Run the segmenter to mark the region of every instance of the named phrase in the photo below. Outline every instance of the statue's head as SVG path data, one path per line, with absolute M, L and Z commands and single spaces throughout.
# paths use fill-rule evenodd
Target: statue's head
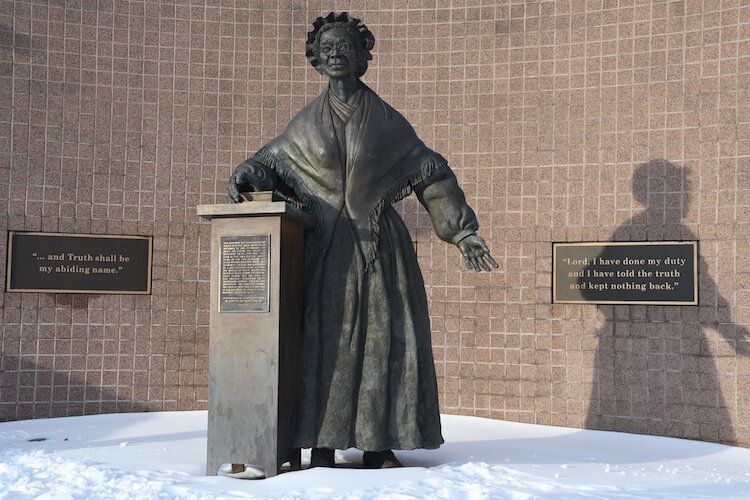
M 366 71 L 368 66 L 368 61 L 372 59 L 370 51 L 373 47 L 375 41 L 374 37 L 364 23 L 345 12 L 338 14 L 331 12 L 325 17 L 318 17 L 313 24 L 313 30 L 309 32 L 306 45 L 306 56 L 313 67 L 321 74 L 331 76 L 336 76 L 337 68 L 325 64 L 331 56 L 346 59 L 340 63 L 342 67 L 348 64 L 356 64 L 355 75 L 360 78 Z

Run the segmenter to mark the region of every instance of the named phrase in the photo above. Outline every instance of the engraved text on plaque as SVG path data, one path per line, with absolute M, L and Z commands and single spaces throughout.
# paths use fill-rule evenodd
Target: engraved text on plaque
M 635 304 L 666 305 L 698 305 L 698 241 L 689 241 L 588 242 L 569 242 L 553 243 L 552 303 Z
M 253 236 L 231 236 L 221 237 L 220 287 L 219 312 L 269 312 L 270 264 L 270 235 L 255 235 Z

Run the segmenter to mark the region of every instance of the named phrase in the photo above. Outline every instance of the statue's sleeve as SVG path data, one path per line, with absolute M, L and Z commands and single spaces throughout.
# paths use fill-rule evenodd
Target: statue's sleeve
M 474 234 L 479 227 L 474 211 L 467 205 L 464 193 L 459 186 L 455 175 L 449 167 L 445 166 L 437 170 L 422 182 L 412 187 L 419 200 L 429 213 L 436 233 L 444 241 L 456 244 L 465 237 Z

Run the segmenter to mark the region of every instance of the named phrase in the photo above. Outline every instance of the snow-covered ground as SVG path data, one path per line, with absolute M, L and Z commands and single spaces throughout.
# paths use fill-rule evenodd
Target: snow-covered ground
M 218 498 L 241 497 L 323 498 L 625 498 L 750 498 L 750 450 L 685 440 L 522 424 L 477 418 L 443 415 L 442 420 L 446 444 L 438 450 L 397 452 L 405 468 L 385 470 L 365 470 L 345 466 L 333 469 L 320 468 L 284 473 L 268 480 L 245 480 L 204 476 L 206 445 L 206 412 L 168 412 L 103 415 L 0 423 L 0 498 L 64 499 L 69 498 Z M 353 449 L 337 453 L 337 462 L 360 463 L 362 454 Z M 303 463 L 309 460 L 309 453 L 303 455 Z

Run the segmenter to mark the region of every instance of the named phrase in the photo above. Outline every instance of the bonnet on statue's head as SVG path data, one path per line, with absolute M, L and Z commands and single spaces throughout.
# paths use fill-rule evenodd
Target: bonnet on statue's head
M 308 33 L 306 45 L 306 56 L 311 65 L 321 74 L 326 74 L 318 58 L 318 54 L 321 34 L 326 31 L 333 28 L 342 28 L 346 30 L 351 34 L 355 41 L 358 56 L 358 69 L 357 76 L 360 77 L 366 72 L 368 65 L 367 61 L 372 60 L 371 49 L 374 47 L 375 39 L 373 35 L 361 20 L 353 17 L 347 12 L 340 13 L 330 12 L 326 17 L 318 17 L 313 24 L 313 30 Z

